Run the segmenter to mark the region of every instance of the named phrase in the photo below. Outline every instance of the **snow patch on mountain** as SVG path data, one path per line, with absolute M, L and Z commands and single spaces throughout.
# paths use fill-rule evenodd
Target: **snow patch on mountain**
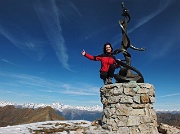
M 47 104 L 38 104 L 30 103 L 18 104 L 10 102 L 4 101 L 0 101 L 0 107 L 3 107 L 7 105 L 13 105 L 17 108 L 34 108 L 32 109 L 43 108 L 49 106 L 61 112 L 63 112 L 63 110 L 67 110 L 67 109 L 71 110 L 72 109 L 77 110 L 75 109 L 79 110 L 92 111 L 97 111 L 101 112 L 103 111 L 103 107 L 98 105 L 94 106 L 75 106 L 65 105 L 59 102 L 53 103 L 49 105 Z M 170 113 L 177 114 L 175 113 L 180 113 L 180 110 L 168 110 L 160 109 L 156 109 L 156 112 Z
M 157 113 L 167 113 L 176 114 L 180 114 L 180 110 L 166 110 L 160 109 L 162 110 L 156 110 Z
M 49 121 L 41 122 L 26 124 L 10 126 L 4 127 L 0 127 L 0 134 L 30 134 L 34 133 L 39 130 L 39 134 L 41 131 L 42 130 L 48 129 L 51 130 L 56 129 L 58 130 L 64 128 L 64 131 L 62 132 L 58 132 L 56 133 L 63 134 L 73 134 L 75 133 L 75 129 L 74 130 L 73 132 L 73 128 L 82 128 L 83 127 L 85 128 L 91 125 L 91 122 L 83 120 L 68 120 L 66 121 Z M 69 127 L 69 132 L 67 132 L 67 131 Z M 41 133 L 45 133 L 47 132 L 43 132 Z
M 60 102 L 53 103 L 49 105 L 45 104 L 40 104 L 28 103 L 20 104 L 12 103 L 4 101 L 0 101 L 0 107 L 3 107 L 7 105 L 13 105 L 17 108 L 34 108 L 32 109 L 43 108 L 49 106 L 55 109 L 56 110 L 60 111 L 61 112 L 66 109 L 75 109 L 79 110 L 94 111 L 102 111 L 103 108 L 101 108 L 103 107 L 98 105 L 94 106 L 73 106 L 61 104 Z

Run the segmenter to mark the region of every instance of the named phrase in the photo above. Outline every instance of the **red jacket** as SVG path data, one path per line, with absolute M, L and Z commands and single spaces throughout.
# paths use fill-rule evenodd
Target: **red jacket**
M 101 61 L 101 67 L 100 71 L 107 72 L 108 72 L 109 68 L 110 65 L 113 64 L 114 64 L 115 68 L 118 68 L 119 67 L 116 62 L 115 60 L 116 60 L 115 56 L 114 56 L 111 54 L 102 54 L 97 56 L 93 56 L 87 53 L 86 52 L 85 57 L 86 57 L 91 60 L 97 61 Z

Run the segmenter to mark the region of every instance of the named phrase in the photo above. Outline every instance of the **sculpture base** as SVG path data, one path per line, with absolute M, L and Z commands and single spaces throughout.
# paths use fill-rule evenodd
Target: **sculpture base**
M 116 59 L 117 64 L 121 65 L 123 68 L 120 69 L 119 73 L 114 75 L 115 80 L 116 78 L 117 83 L 120 83 L 132 81 L 136 81 L 138 83 L 144 83 L 144 79 L 142 75 L 136 68 L 125 63 L 121 61 L 117 60 Z M 138 74 L 134 74 L 130 71 L 133 71 L 137 73 Z
M 117 83 L 123 83 L 127 82 L 125 83 L 132 81 L 136 81 L 138 83 L 144 83 L 144 81 L 141 76 L 137 75 L 133 77 L 122 76 L 118 74 L 115 74 L 114 77 Z
M 153 104 L 155 101 L 155 95 L 154 86 L 150 84 L 132 82 L 128 83 L 118 83 L 109 85 L 105 85 L 100 89 L 101 95 L 101 101 L 103 105 L 102 127 L 103 128 L 110 131 L 117 133 L 128 134 L 128 133 L 137 134 L 159 134 L 158 130 L 157 129 L 157 119 L 155 110 L 153 108 Z

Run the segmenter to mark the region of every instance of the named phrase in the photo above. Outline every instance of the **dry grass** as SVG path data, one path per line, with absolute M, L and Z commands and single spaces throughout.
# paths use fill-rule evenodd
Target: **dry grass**
M 54 126 L 50 127 L 52 128 L 47 128 L 46 126 L 38 127 L 38 129 L 36 130 L 30 131 L 36 134 L 42 134 L 40 133 L 47 134 L 51 134 L 56 132 L 60 132 L 67 131 L 65 132 L 70 133 L 70 131 L 78 131 L 76 130 L 81 129 L 85 130 L 86 128 L 87 127 L 83 127 L 80 125 L 86 124 L 88 123 L 82 122 L 78 123 L 74 123 L 70 125 L 71 124 L 63 123 L 55 123 Z M 49 125 L 47 124 L 42 124 L 45 125 Z
M 56 113 L 56 112 L 53 108 L 49 107 L 41 108 L 37 109 L 27 108 L 20 109 L 22 108 L 16 108 L 13 106 L 7 106 L 0 108 L 0 127 L 4 127 L 10 125 L 26 124 L 30 123 L 46 121 L 61 120 L 65 120 L 65 118 Z

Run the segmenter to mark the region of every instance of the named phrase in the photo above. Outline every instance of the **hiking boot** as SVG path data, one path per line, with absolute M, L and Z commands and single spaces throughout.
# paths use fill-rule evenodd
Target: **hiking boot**
M 112 79 L 113 78 L 109 77 L 107 83 L 108 84 L 113 84 Z
M 106 80 L 107 79 L 103 79 L 104 85 L 107 85 L 108 84 Z

